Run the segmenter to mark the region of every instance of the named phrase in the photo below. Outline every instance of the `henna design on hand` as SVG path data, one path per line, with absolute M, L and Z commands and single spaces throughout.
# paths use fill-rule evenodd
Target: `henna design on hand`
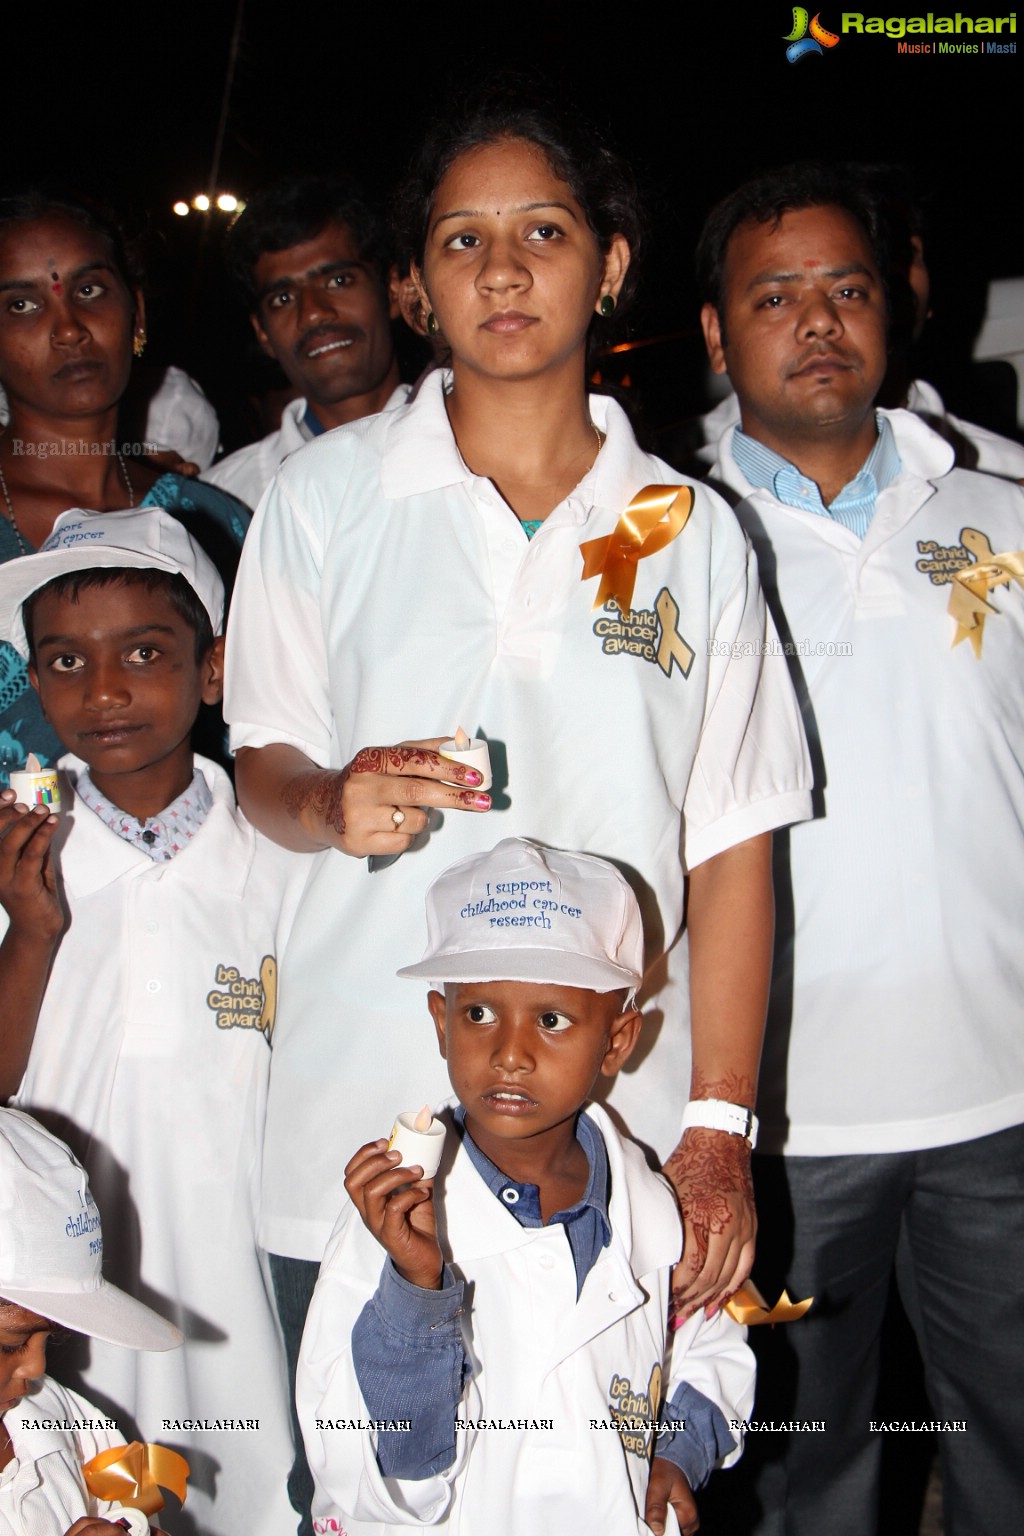
M 325 770 L 301 774 L 284 786 L 281 795 L 288 814 L 294 819 L 300 819 L 302 812 L 309 809 L 340 836 L 344 836 L 346 828 L 343 800 L 345 788 L 350 776 L 358 774 L 386 774 L 389 769 L 398 774 L 403 768 L 431 766 L 437 755 L 423 748 L 394 746 L 362 748 L 347 766 L 340 770 Z
M 346 831 L 342 800 L 345 784 L 353 768 L 351 764 L 341 771 L 324 771 L 301 774 L 283 787 L 281 797 L 288 814 L 295 820 L 299 820 L 303 811 L 309 808 L 341 836 Z
M 420 748 L 395 746 L 363 748 L 359 751 L 348 766 L 345 773 L 386 773 L 389 768 L 397 772 L 408 766 L 420 767 L 433 765 L 436 754 Z
M 730 1196 L 740 1195 L 740 1205 L 754 1206 L 749 1143 L 741 1136 L 700 1128 L 690 1128 L 663 1169 L 676 1190 L 683 1218 L 692 1225 L 694 1251 L 684 1256 L 684 1262 L 694 1275 L 699 1274 L 707 1259 L 709 1236 L 723 1232 L 733 1219 L 734 1211 Z

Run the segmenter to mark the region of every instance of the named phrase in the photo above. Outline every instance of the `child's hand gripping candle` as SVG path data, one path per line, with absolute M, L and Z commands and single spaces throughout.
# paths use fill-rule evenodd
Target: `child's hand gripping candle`
M 10 786 L 16 795 L 16 803 L 24 804 L 31 808 L 38 805 L 46 806 L 51 813 L 59 814 L 61 810 L 61 799 L 58 774 L 56 768 L 43 768 L 36 755 L 31 752 L 23 770 L 10 772 Z
M 130 1536 L 148 1536 L 152 1528 L 147 1516 L 140 1510 L 135 1508 L 124 1508 L 112 1521 L 113 1525 L 121 1527 L 128 1532 Z
M 493 780 L 487 741 L 480 739 L 471 739 L 459 725 L 454 738 L 441 743 L 439 750 L 440 755 L 481 772 L 482 781 L 479 787 L 482 791 L 490 790 Z
M 424 1105 L 418 1113 L 404 1112 L 398 1115 L 389 1139 L 388 1150 L 401 1153 L 403 1167 L 420 1166 L 425 1179 L 433 1178 L 436 1174 L 442 1157 L 446 1132 L 444 1124 L 432 1116 L 428 1105 Z

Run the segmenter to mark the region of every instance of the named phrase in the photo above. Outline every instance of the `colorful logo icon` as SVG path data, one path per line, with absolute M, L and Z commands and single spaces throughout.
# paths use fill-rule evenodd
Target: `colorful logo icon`
M 821 55 L 824 49 L 834 48 L 840 42 L 840 37 L 824 28 L 820 22 L 820 13 L 816 13 L 813 18 L 809 20 L 809 13 L 804 7 L 797 6 L 793 7 L 793 30 L 783 39 L 790 44 L 786 51 L 786 57 L 793 65 L 806 55 L 813 54 Z

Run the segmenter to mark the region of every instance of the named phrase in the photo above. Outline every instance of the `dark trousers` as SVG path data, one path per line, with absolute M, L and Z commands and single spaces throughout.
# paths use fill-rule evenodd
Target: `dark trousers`
M 796 1324 L 750 1332 L 760 1368 L 755 1416 L 758 1421 L 825 1421 L 824 1432 L 758 1430 L 748 1438 L 744 1473 L 753 1490 L 741 1528 L 767 1536 L 869 1536 L 877 1529 L 880 1460 L 885 1436 L 919 1433 L 892 1427 L 893 1413 L 880 1422 L 875 1407 L 883 1319 L 893 1270 L 923 1358 L 930 1419 L 966 1427 L 939 1431 L 946 1536 L 986 1536 L 1019 1528 L 1024 1503 L 1024 1224 L 1024 1127 L 951 1146 L 904 1154 L 813 1158 L 754 1156 L 760 1226 L 755 1275 L 770 1302 L 785 1284 L 794 1299 L 815 1295 L 813 1312 Z M 922 1423 L 910 1407 L 897 1421 Z
M 276 1306 L 284 1340 L 287 1362 L 295 1456 L 288 1480 L 289 1500 L 300 1518 L 297 1527 L 297 1536 L 313 1536 L 311 1509 L 313 1481 L 306 1457 L 295 1405 L 295 1384 L 297 1363 L 302 1334 L 319 1271 L 319 1263 L 268 1254 Z

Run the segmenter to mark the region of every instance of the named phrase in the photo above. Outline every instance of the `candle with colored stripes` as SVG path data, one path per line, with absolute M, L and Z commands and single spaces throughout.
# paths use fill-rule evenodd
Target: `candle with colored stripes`
M 30 809 L 36 806 L 45 806 L 51 813 L 59 814 L 61 810 L 61 799 L 58 774 L 56 768 L 43 768 L 34 752 L 28 757 L 25 768 L 10 773 L 10 786 L 16 793 L 16 803 L 27 805 Z

